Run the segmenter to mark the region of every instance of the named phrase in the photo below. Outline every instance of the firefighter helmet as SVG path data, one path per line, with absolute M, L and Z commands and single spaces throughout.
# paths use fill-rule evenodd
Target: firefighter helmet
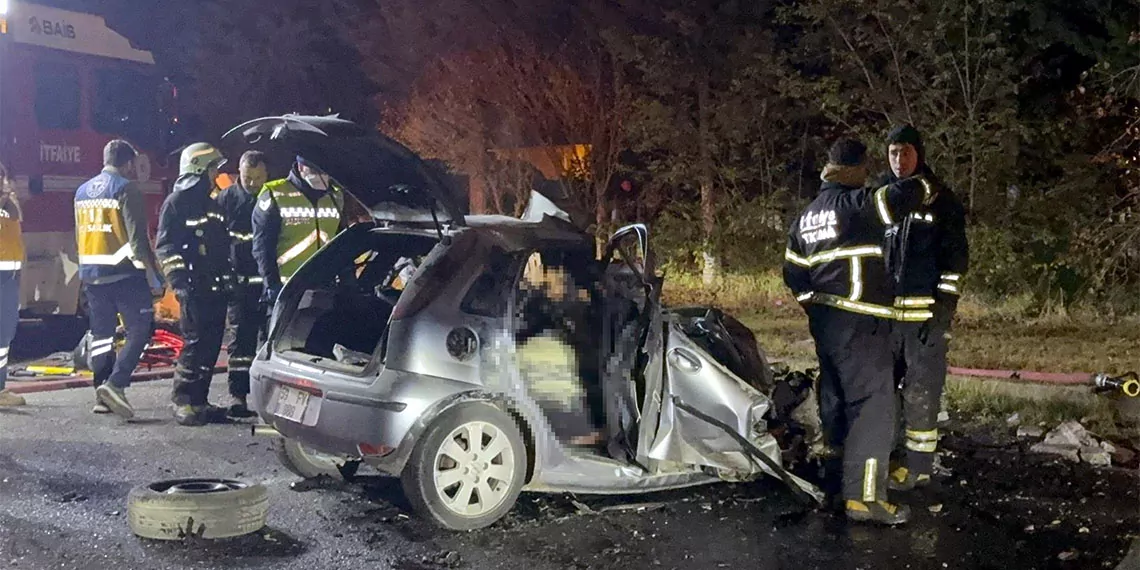
M 225 158 L 219 150 L 212 145 L 202 142 L 188 145 L 181 153 L 179 175 L 200 175 L 206 173 L 210 166 L 220 166 L 225 162 Z

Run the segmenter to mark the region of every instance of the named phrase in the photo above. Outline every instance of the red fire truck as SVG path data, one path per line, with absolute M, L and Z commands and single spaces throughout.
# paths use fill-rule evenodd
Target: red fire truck
M 163 133 L 170 129 L 160 104 L 161 77 L 156 74 L 152 53 L 134 48 L 127 39 L 108 27 L 102 17 L 19 2 L 0 0 L 0 162 L 23 202 L 23 230 L 28 259 L 22 272 L 22 304 L 25 316 L 70 315 L 82 314 L 74 232 L 73 194 L 79 185 L 102 170 L 102 148 L 110 139 L 123 138 L 139 149 L 138 180 L 146 198 L 153 236 L 159 208 L 172 177 L 163 148 Z

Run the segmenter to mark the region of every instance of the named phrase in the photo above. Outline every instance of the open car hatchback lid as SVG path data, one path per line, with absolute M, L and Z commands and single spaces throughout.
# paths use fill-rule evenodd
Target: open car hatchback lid
M 232 143 L 238 142 L 249 148 L 268 147 L 285 148 L 292 154 L 300 155 L 315 163 L 372 212 L 374 217 L 390 221 L 432 222 L 431 210 L 435 205 L 438 221 L 463 225 L 464 214 L 456 196 L 435 170 L 409 149 L 379 132 L 335 116 L 282 115 L 258 118 L 234 127 L 222 137 L 223 142 Z

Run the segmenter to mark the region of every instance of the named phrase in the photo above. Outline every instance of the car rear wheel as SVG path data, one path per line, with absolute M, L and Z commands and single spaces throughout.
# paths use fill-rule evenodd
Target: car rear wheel
M 295 440 L 282 437 L 277 442 L 276 452 L 279 462 L 291 472 L 305 479 L 315 479 L 322 476 L 337 480 L 349 481 L 358 471 L 360 464 L 360 460 L 346 460 L 342 457 L 323 453 L 313 449 Z
M 527 471 L 527 455 L 522 433 L 514 418 L 494 405 L 483 402 L 472 402 L 459 405 L 445 412 L 430 425 L 416 446 L 401 476 L 402 486 L 409 501 L 418 512 L 444 528 L 455 530 L 471 530 L 489 526 L 504 516 L 514 505 L 524 484 Z

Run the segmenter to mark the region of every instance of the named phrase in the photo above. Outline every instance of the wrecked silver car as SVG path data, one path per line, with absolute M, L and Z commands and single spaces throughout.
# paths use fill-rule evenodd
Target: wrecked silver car
M 771 371 L 748 328 L 718 311 L 704 308 L 666 309 L 660 303 L 662 281 L 655 271 L 645 226 L 631 225 L 615 232 L 599 260 L 592 237 L 577 229 L 567 213 L 536 192 L 523 216 L 464 215 L 440 176 L 407 149 L 379 134 L 335 117 L 284 116 L 253 120 L 228 133 L 252 146 L 284 145 L 318 163 L 373 214 L 374 223 L 355 224 L 332 240 L 287 282 L 272 312 L 270 332 L 253 365 L 251 404 L 265 424 L 255 429 L 281 438 L 280 457 L 288 468 L 305 477 L 352 475 L 361 463 L 401 478 L 405 494 L 420 514 L 449 529 L 475 529 L 504 517 L 522 491 L 612 494 L 664 490 L 715 482 L 750 480 L 765 474 L 780 478 L 803 497 L 819 501 L 818 491 L 783 468 L 780 445 L 769 429 L 774 416 Z

